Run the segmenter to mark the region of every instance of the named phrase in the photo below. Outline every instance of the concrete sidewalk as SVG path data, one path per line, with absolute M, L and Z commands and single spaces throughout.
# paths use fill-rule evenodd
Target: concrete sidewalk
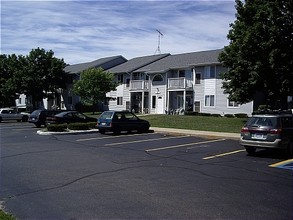
M 218 137 L 230 139 L 239 139 L 240 137 L 240 132 L 238 133 L 217 132 L 208 131 L 190 130 L 183 129 L 167 128 L 151 127 L 150 130 L 154 130 L 156 132 L 164 133 L 168 133 L 185 134 L 194 136 L 213 137 Z

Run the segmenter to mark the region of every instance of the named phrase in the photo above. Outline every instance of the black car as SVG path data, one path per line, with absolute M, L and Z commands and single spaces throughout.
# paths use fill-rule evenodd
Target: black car
M 139 118 L 134 114 L 132 112 L 126 111 L 104 111 L 100 116 L 97 121 L 97 129 L 98 127 L 100 133 L 103 134 L 107 131 L 110 131 L 115 133 L 119 133 L 122 131 L 127 131 L 129 132 L 135 130 L 139 132 L 146 132 L 148 131 L 150 127 L 150 123 L 147 121 Z
M 83 123 L 90 122 L 96 122 L 97 119 L 95 118 L 89 117 L 77 111 L 65 111 L 63 112 L 62 112 L 53 116 L 51 116 L 47 117 L 46 122 L 46 124 L 57 124 L 68 123 L 85 122 Z
M 241 131 L 240 144 L 246 148 L 246 150 L 249 154 L 253 154 L 257 148 L 269 148 L 289 150 L 290 154 L 293 155 L 293 114 L 288 114 L 271 113 L 267 114 L 253 115 L 244 126 Z
M 54 115 L 59 113 L 63 111 L 60 110 L 35 110 L 29 115 L 28 122 L 31 123 L 35 124 L 36 127 L 41 127 L 43 124 L 45 127 L 46 123 L 46 118 L 49 116 L 54 116 Z

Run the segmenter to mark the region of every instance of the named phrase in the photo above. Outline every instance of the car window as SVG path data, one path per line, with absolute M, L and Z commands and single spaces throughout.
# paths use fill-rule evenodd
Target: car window
M 276 127 L 277 125 L 277 118 L 261 117 L 255 117 L 251 118 L 247 123 L 247 126 L 251 126 L 254 127 L 252 126 L 260 127 L 258 126 L 271 127 Z
M 113 114 L 113 112 L 105 112 L 101 114 L 100 118 L 103 119 L 111 119 Z

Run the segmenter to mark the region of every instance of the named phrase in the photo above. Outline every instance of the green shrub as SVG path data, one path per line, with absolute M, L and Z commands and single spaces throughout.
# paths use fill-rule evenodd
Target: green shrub
M 86 123 L 71 123 L 69 124 L 68 125 L 68 129 L 73 130 L 89 130 L 89 125 Z
M 234 114 L 236 118 L 248 118 L 248 115 L 245 113 L 236 113 L 238 114 Z
M 222 117 L 221 114 L 211 114 L 212 117 Z
M 67 130 L 67 124 L 49 124 L 48 126 L 47 124 L 47 129 L 48 131 L 57 132 L 62 132 Z
M 234 118 L 234 115 L 232 114 L 225 114 L 224 117 L 230 118 Z
M 93 129 L 96 128 L 97 122 L 89 122 L 87 123 L 89 128 L 89 129 Z

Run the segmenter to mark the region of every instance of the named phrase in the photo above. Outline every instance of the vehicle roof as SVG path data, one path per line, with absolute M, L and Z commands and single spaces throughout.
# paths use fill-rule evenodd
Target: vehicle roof
M 14 109 L 6 107 L 4 108 L 0 108 L 0 110 L 14 110 Z

